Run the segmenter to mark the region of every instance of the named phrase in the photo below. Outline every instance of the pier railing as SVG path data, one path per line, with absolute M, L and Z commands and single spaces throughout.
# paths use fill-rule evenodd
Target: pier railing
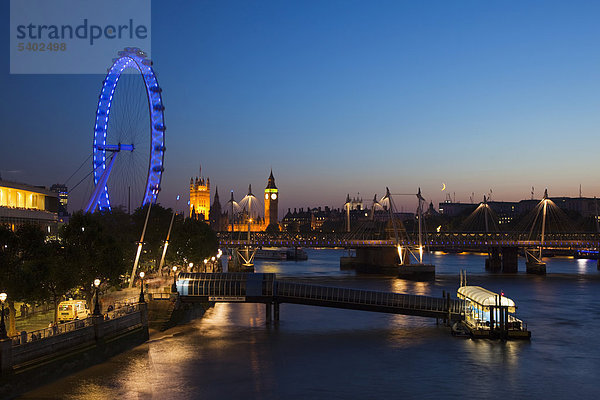
M 453 299 L 349 288 L 332 287 L 286 281 L 275 280 L 275 274 L 231 273 L 218 273 L 214 274 L 200 273 L 180 274 L 177 283 L 178 291 L 183 301 L 249 302 L 270 304 L 289 303 L 370 311 L 413 315 L 454 320 L 462 319 L 463 301 Z
M 277 299 L 290 298 L 312 300 L 325 302 L 344 303 L 361 305 L 380 306 L 385 307 L 428 311 L 445 312 L 449 312 L 453 314 L 460 314 L 462 307 L 461 301 L 457 300 L 450 300 L 426 296 L 414 295 L 346 288 L 321 286 L 283 281 L 277 281 Z

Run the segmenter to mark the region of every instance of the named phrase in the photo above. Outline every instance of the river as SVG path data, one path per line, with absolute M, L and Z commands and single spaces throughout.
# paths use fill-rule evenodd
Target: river
M 427 318 L 282 304 L 279 326 L 265 326 L 264 305 L 244 304 L 218 304 L 200 319 L 169 331 L 164 335 L 108 361 L 25 394 L 22 399 L 389 399 L 405 398 L 432 399 L 467 397 L 491 399 L 522 398 L 598 398 L 600 394 L 597 379 L 600 369 L 600 278 L 595 261 L 560 258 L 548 258 L 548 276 L 508 275 L 485 273 L 483 255 L 437 253 L 431 256 L 437 272 L 435 282 L 415 282 L 378 276 L 358 276 L 352 271 L 339 271 L 340 250 L 307 250 L 309 260 L 300 262 L 258 261 L 255 271 L 276 273 L 281 278 L 306 281 L 319 284 L 440 296 L 445 289 L 455 295 L 459 283 L 458 270 L 468 270 L 468 283 L 503 292 L 518 304 L 517 316 L 524 320 L 532 332 L 532 341 L 499 342 L 451 337 L 449 329 Z M 521 258 L 519 270 L 524 271 L 525 267 Z

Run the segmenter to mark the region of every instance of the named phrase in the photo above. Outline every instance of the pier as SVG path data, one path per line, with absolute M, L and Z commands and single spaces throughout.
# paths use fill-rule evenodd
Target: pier
M 410 315 L 440 319 L 450 322 L 462 320 L 463 302 L 448 297 L 442 298 L 368 290 L 324 286 L 281 280 L 277 280 L 275 274 L 247 273 L 182 273 L 178 275 L 177 288 L 182 302 L 205 302 L 262 303 L 266 305 L 268 321 L 271 315 L 278 321 L 279 305 L 284 303 L 388 313 Z

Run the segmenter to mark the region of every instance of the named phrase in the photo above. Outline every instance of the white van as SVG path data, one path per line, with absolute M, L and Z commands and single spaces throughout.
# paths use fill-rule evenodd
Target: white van
M 74 320 L 79 320 L 87 318 L 91 313 L 89 309 L 85 300 L 70 300 L 59 303 L 58 308 L 58 322 L 66 322 Z

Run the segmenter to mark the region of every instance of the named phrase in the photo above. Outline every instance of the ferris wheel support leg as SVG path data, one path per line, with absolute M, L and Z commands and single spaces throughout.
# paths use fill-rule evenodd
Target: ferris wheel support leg
M 106 187 L 107 182 L 115 160 L 117 153 L 114 153 L 107 167 L 102 174 L 96 185 L 89 202 L 85 208 L 85 212 L 93 212 L 95 209 L 99 199 L 103 192 Z
M 132 289 L 136 272 L 142 249 L 145 234 L 152 204 L 151 201 L 148 205 L 148 210 L 145 221 L 141 237 L 138 246 L 136 256 L 133 267 L 128 287 Z

